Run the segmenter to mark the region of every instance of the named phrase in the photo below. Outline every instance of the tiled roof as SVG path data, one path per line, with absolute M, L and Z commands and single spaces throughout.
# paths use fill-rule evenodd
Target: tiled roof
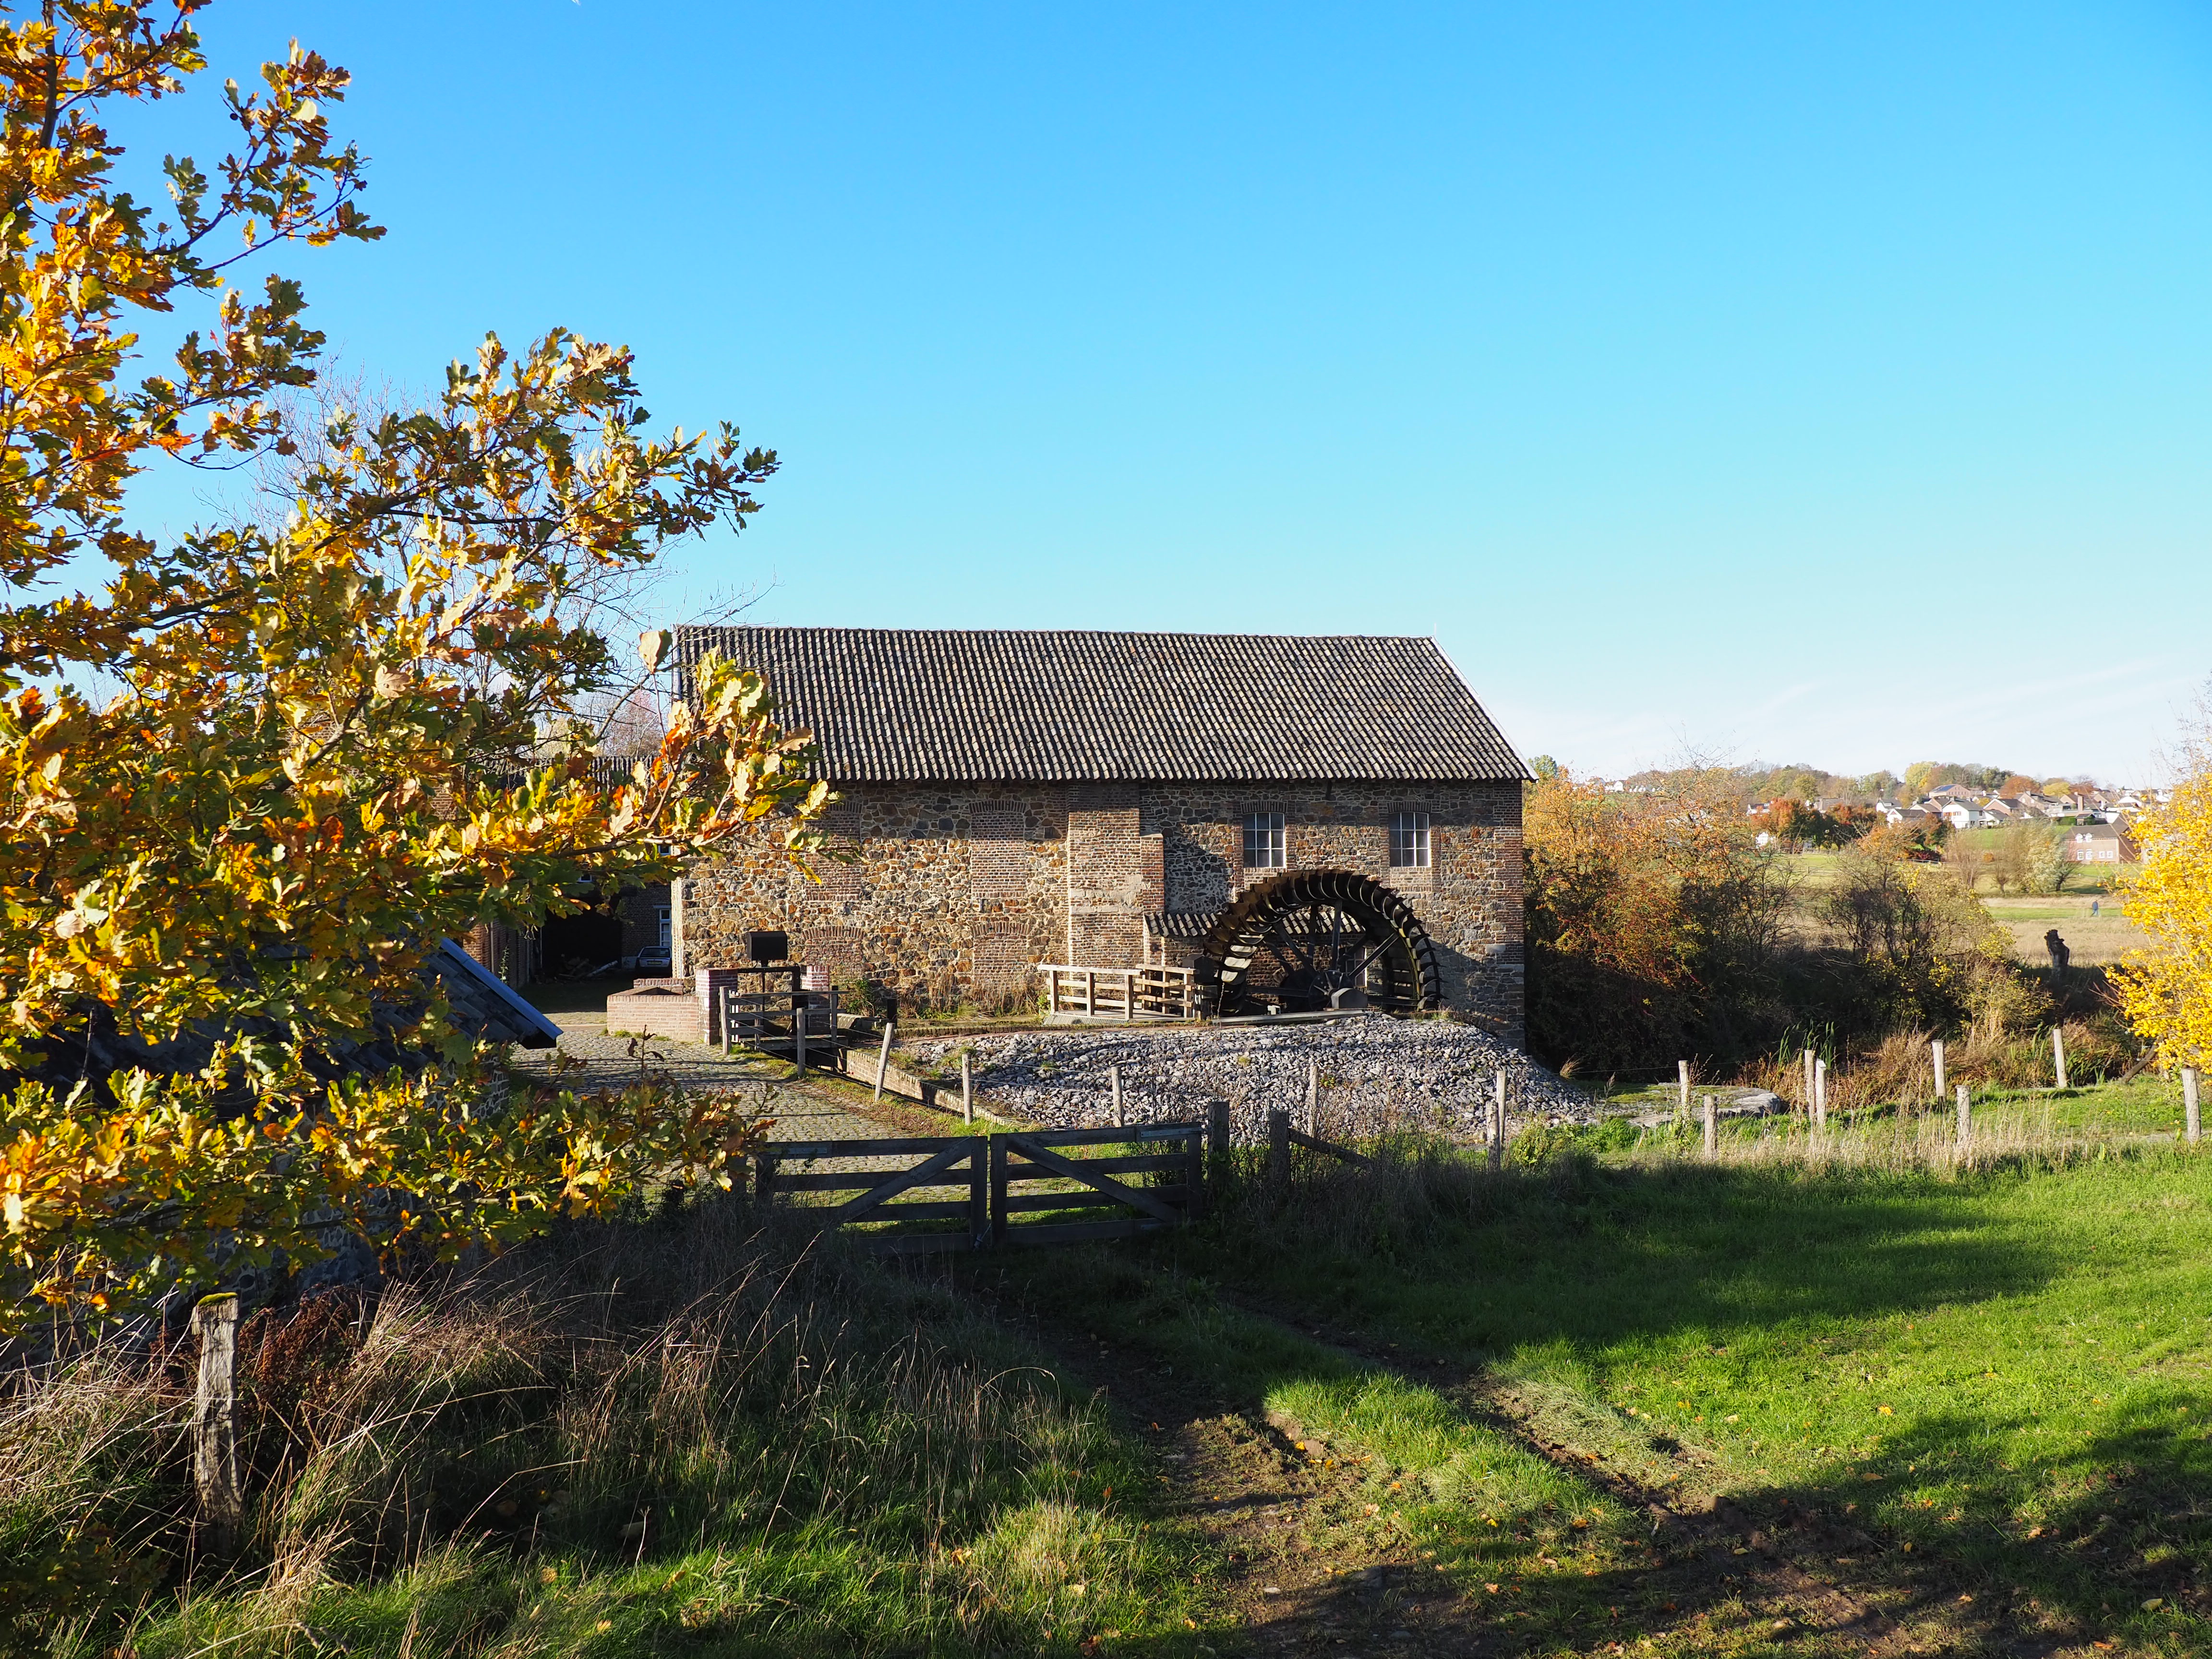
M 683 627 L 675 631 L 680 693 L 690 696 L 693 665 L 711 648 L 765 675 L 786 722 L 814 731 L 836 781 L 1513 781 L 1528 772 L 1434 641 L 1411 637 L 1248 635 L 1049 631 Z

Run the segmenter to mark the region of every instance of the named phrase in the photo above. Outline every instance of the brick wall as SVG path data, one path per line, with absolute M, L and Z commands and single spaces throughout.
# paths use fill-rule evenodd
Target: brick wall
M 1026 988 L 1029 964 L 1046 960 L 1117 967 L 1140 960 L 1147 913 L 1218 910 L 1246 884 L 1274 872 L 1243 868 L 1243 822 L 1253 811 L 1284 813 L 1290 867 L 1341 867 L 1370 876 L 1401 892 L 1421 918 L 1438 951 L 1445 1002 L 1518 1042 L 1523 1000 L 1520 787 L 1511 784 L 1416 785 L 861 786 L 847 788 L 830 820 L 834 844 L 855 850 L 856 863 L 823 866 L 823 882 L 806 881 L 765 837 L 754 854 L 696 867 L 685 886 L 684 934 L 692 969 L 738 961 L 740 933 L 761 927 L 788 929 L 801 960 L 830 966 L 838 980 L 866 979 L 911 989 L 937 980 L 985 994 Z M 1389 863 L 1391 817 L 1408 809 L 1431 814 L 1431 866 L 1395 869 Z

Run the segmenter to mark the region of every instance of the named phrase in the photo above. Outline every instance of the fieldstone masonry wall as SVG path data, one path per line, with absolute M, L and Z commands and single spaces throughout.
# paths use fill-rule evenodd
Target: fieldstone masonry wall
M 684 972 L 739 961 L 744 931 L 779 927 L 793 933 L 794 953 L 840 980 L 865 979 L 904 987 L 950 979 L 985 999 L 1027 988 L 1030 963 L 1055 961 L 1114 968 L 1141 961 L 1148 913 L 1218 910 L 1243 886 L 1274 872 L 1243 866 L 1243 823 L 1251 812 L 1283 812 L 1290 866 L 1346 868 L 1397 890 L 1419 915 L 1440 954 L 1445 1003 L 1517 1043 L 1523 1030 L 1521 787 L 1507 784 L 1197 785 L 1160 783 L 1121 786 L 866 785 L 847 787 L 830 820 L 832 848 L 851 861 L 823 860 L 819 882 L 808 879 L 765 837 L 757 854 L 696 866 L 683 890 Z M 1389 866 L 1390 821 L 1402 810 L 1431 814 L 1431 865 L 1423 869 Z

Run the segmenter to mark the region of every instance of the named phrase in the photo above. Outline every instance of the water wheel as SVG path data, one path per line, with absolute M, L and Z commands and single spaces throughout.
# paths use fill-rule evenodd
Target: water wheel
M 1440 1003 L 1440 982 L 1435 950 L 1419 919 L 1401 897 L 1372 879 L 1345 870 L 1287 871 L 1249 888 L 1215 920 L 1198 949 L 1195 964 L 1201 984 L 1211 981 L 1210 1004 L 1219 1016 L 1370 1007 L 1402 1015 L 1433 1009 Z

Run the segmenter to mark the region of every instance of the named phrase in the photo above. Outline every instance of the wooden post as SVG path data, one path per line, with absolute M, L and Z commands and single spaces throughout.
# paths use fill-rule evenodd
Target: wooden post
M 1813 1127 L 1817 1131 L 1825 1131 L 1826 1114 L 1826 1066 L 1824 1060 L 1817 1060 L 1815 1063 L 1813 1103 Z
M 1972 1129 L 1969 1086 L 1962 1083 L 1956 1087 L 1957 1137 L 1959 1147 L 1963 1151 L 1970 1144 Z
M 961 1057 L 961 1100 L 963 1121 L 972 1124 L 974 1118 L 971 1052 L 963 1048 Z
M 879 1101 L 884 1089 L 888 1069 L 889 1057 L 893 1043 L 896 1023 L 886 1020 L 883 1034 L 874 1084 L 873 1099 Z
M 795 985 L 793 995 L 795 1072 L 799 1078 L 803 1079 L 806 1069 L 806 1044 L 810 997 L 799 982 L 800 970 L 794 970 Z
M 1703 1152 L 1705 1160 L 1710 1164 L 1717 1160 L 1717 1119 L 1714 1096 L 1702 1096 L 1703 1140 Z
M 1816 1061 L 1816 1055 L 1814 1049 L 1808 1048 L 1802 1052 L 1802 1065 L 1804 1074 L 1804 1093 L 1808 1112 L 1811 1109 L 1814 1088 L 1814 1071 Z
M 1678 1116 L 1686 1116 L 1690 1109 L 1691 1091 L 1691 1067 L 1688 1060 L 1679 1060 L 1678 1064 Z
M 2069 1088 L 2067 1065 L 2062 1027 L 2053 1026 L 2051 1033 L 2054 1057 L 2054 1068 L 2057 1090 L 2064 1091 Z
M 1276 1186 L 1286 1185 L 1289 1175 L 1289 1112 L 1282 1109 L 1270 1109 L 1268 1115 L 1269 1132 L 1269 1179 Z
M 1109 1067 L 1115 1124 L 1116 1127 L 1125 1127 L 1127 1123 L 1126 1110 L 1120 1071 L 1118 1065 Z
M 1940 1039 L 1935 1039 L 1930 1044 L 1933 1067 L 1935 1094 L 1940 1101 L 1947 1093 L 1945 1069 L 1945 1042 Z
M 2197 1144 L 2201 1138 L 2201 1120 L 2199 1101 L 2198 1072 L 2193 1067 L 2184 1067 L 2181 1072 L 2185 1106 L 2185 1139 L 2189 1144 Z
M 1008 1226 L 1007 1196 L 1008 1188 L 1007 1143 L 1005 1135 L 994 1134 L 989 1137 L 989 1233 L 994 1243 L 1004 1242 Z
M 1494 1075 L 1489 1112 L 1488 1166 L 1493 1172 L 1502 1168 L 1506 1123 L 1506 1073 L 1501 1066 Z
M 990 1180 L 990 1138 L 978 1135 L 971 1138 L 969 1200 L 971 1249 L 981 1249 L 989 1244 L 991 1235 Z
M 1097 1016 L 1096 971 L 1086 971 L 1085 977 L 1085 1016 L 1094 1019 Z
M 1229 1102 L 1224 1099 L 1213 1099 L 1207 1102 L 1208 1134 L 1212 1180 L 1218 1187 L 1225 1182 L 1229 1172 L 1231 1134 L 1231 1124 Z
M 1308 1135 L 1317 1136 L 1319 1133 L 1318 1115 L 1319 1084 L 1317 1061 L 1309 1059 L 1304 1128 Z
M 227 1557 L 235 1550 L 244 1515 L 237 1460 L 234 1376 L 239 1305 L 234 1293 L 204 1297 L 193 1309 L 193 1322 L 200 1345 L 192 1430 L 192 1466 L 195 1487 L 202 1518 L 209 1529 L 210 1553 Z
M 1057 967 L 1048 966 L 1045 969 L 1048 981 L 1048 1013 L 1056 1014 L 1060 1012 L 1059 1000 L 1059 988 L 1060 975 Z

